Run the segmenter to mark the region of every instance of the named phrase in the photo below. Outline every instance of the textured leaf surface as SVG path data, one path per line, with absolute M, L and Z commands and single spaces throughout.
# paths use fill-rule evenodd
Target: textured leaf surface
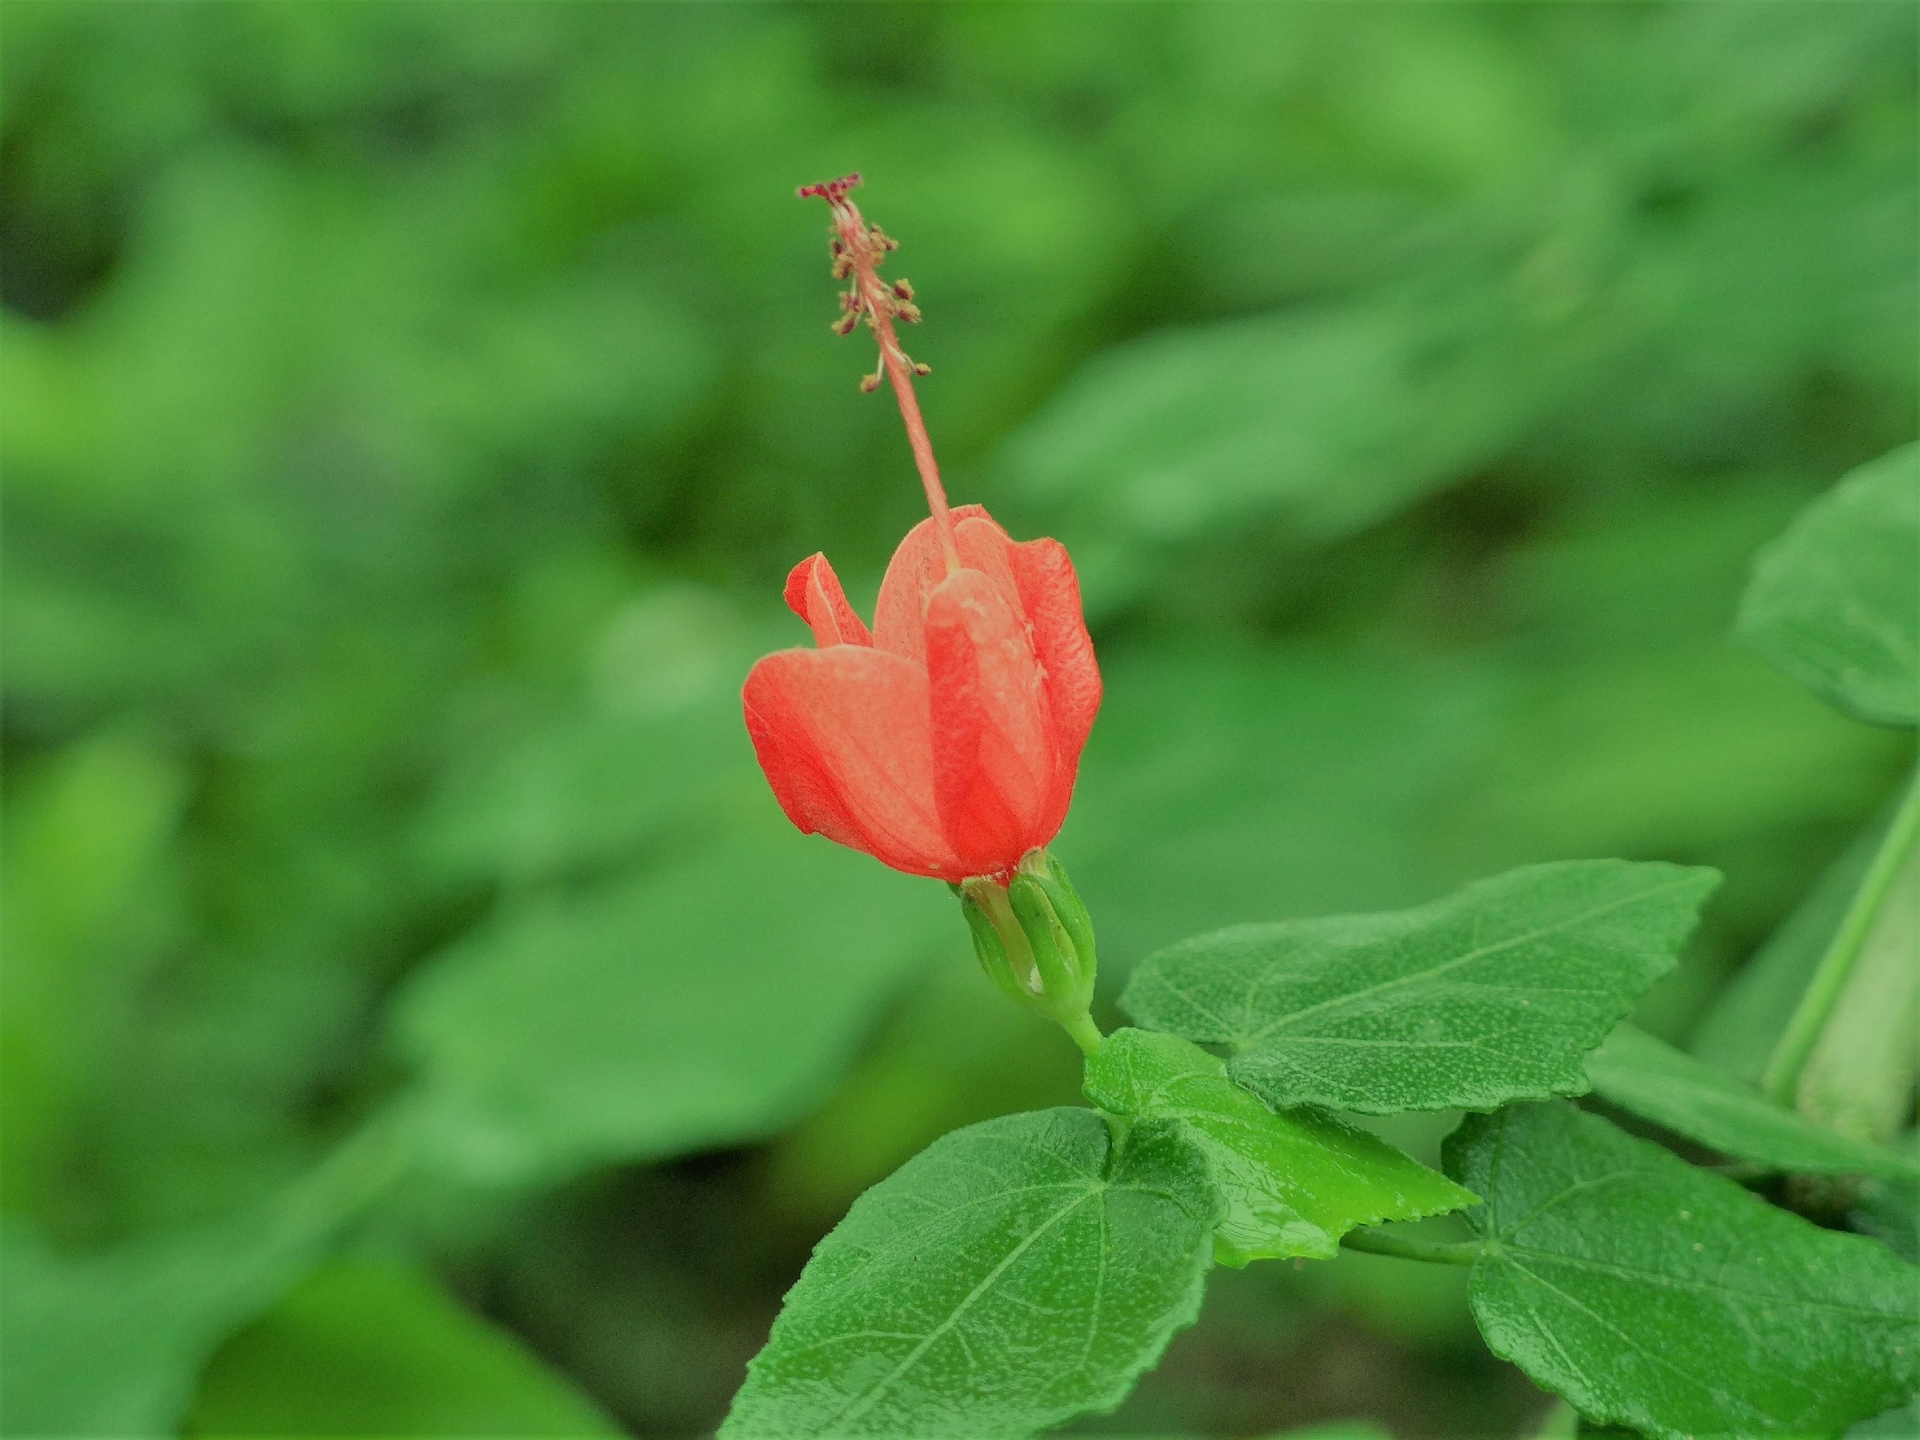
M 1327 1259 L 1338 1255 L 1338 1238 L 1357 1225 L 1384 1220 L 1409 1220 L 1477 1203 L 1477 1197 L 1369 1133 L 1316 1109 L 1277 1112 L 1226 1077 L 1225 1062 L 1177 1036 L 1124 1028 L 1109 1036 L 1086 1066 L 1086 1094 L 1100 1107 L 1144 1120 L 1175 1119 L 1183 1122 L 1206 1152 L 1226 1208 L 1215 1237 L 1215 1258 L 1226 1265 L 1243 1265 L 1254 1259 L 1300 1256 Z
M 1920 1272 L 1866 1237 L 1825 1231 L 1570 1105 L 1541 1103 L 1468 1119 L 1445 1147 L 1447 1171 L 1488 1199 L 1470 1218 L 1488 1241 L 1488 1253 L 1472 1267 L 1471 1305 L 1489 1347 L 1595 1420 L 1624 1425 L 1664 1440 L 1714 1434 L 1828 1433 L 1901 1402 L 1920 1376 Z
M 1276 1106 L 1315 1104 L 1370 1113 L 1454 1107 L 1488 1110 L 1512 1100 L 1583 1092 L 1588 1086 L 1580 1061 L 1674 960 L 1718 874 L 1706 869 L 1606 860 L 1532 866 L 1474 884 L 1441 901 L 1406 911 L 1236 927 L 1176 945 L 1145 962 L 1121 998 L 1122 1009 L 1144 1026 L 1232 1048 L 1227 1074 Z
M 1739 634 L 1794 678 L 1859 719 L 1908 726 L 1920 721 L 1920 492 L 1920 444 L 1908 445 L 1855 470 L 1804 512 L 1785 533 L 1759 556 L 1738 620 Z
M 1752 1087 L 1631 1026 L 1622 1026 L 1585 1060 L 1596 1093 L 1624 1109 L 1722 1153 L 1796 1172 L 1869 1174 L 1886 1178 L 1920 1178 L 1920 1166 L 1907 1156 L 1831 1131 L 1776 1103 Z
M 729 1440 L 798 1436 L 1022 1437 L 1088 1410 L 1111 1409 L 1198 1307 L 1218 1208 L 1203 1156 L 1174 1122 L 1138 1125 L 1116 1155 L 1105 1122 L 1092 1111 L 1062 1108 L 987 1121 L 946 1136 L 864 1196 L 818 1248 L 787 1301 L 721 1432 Z

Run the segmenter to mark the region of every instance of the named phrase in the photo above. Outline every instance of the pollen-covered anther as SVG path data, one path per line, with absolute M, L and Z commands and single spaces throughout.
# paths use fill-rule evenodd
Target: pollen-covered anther
M 913 324 L 919 324 L 922 318 L 922 313 L 918 307 L 910 302 L 900 301 L 894 303 L 892 307 L 894 315 L 906 323 Z
M 858 311 L 849 311 L 830 324 L 830 328 L 834 333 L 843 337 L 852 333 L 859 321 L 860 316 Z
M 883 375 L 882 369 L 863 376 L 858 384 L 862 393 L 872 393 L 878 389 L 882 381 Z
M 924 377 L 930 375 L 931 371 L 931 366 L 923 362 L 910 362 L 912 370 L 917 377 Z
M 796 193 L 799 198 L 822 198 L 835 205 L 842 203 L 847 191 L 861 185 L 862 179 L 858 171 L 830 181 L 798 187 Z
M 902 301 L 912 301 L 914 297 L 914 291 L 909 281 L 903 277 L 890 282 L 892 293 L 895 298 Z

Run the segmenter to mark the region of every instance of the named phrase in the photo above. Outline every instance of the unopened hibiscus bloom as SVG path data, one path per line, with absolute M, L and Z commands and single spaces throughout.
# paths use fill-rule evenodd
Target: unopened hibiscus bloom
M 913 389 L 913 376 L 928 373 L 900 348 L 893 322 L 919 320 L 910 285 L 878 277 L 878 264 L 895 243 L 863 219 L 847 194 L 858 175 L 800 190 L 827 200 L 832 214 L 835 277 L 852 281 L 834 328 L 844 334 L 864 321 L 879 342 L 880 365 L 861 388 L 890 383 L 902 413 L 930 512 L 900 543 L 883 580 L 871 630 L 855 612 L 823 553 L 801 560 L 787 579 L 785 601 L 811 627 L 816 648 L 778 651 L 755 664 L 742 691 L 747 729 L 774 794 L 795 826 L 867 853 L 895 869 L 948 881 L 960 891 L 986 969 L 1005 990 L 1053 1015 L 1083 1040 L 1093 964 L 1090 928 L 1065 876 L 1045 850 L 1065 819 L 1082 749 L 1099 705 L 1101 684 L 1068 552 L 1051 538 L 1017 543 L 977 504 L 949 509 Z

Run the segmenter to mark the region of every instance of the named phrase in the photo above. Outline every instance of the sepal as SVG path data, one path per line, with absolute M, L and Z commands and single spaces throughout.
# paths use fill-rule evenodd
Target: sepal
M 990 876 L 972 877 L 955 887 L 983 969 L 1003 993 L 1064 1026 L 1082 1045 L 1094 1032 L 1088 1015 L 1098 966 L 1090 918 L 1061 866 L 1043 847 L 1027 852 L 1006 884 Z

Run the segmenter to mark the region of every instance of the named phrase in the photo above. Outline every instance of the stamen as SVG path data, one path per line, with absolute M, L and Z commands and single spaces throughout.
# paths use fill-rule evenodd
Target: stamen
M 847 335 L 862 318 L 876 335 L 881 368 L 862 378 L 860 389 L 869 393 L 878 388 L 883 378 L 891 383 L 950 574 L 961 567 L 953 525 L 931 445 L 912 384 L 912 377 L 930 374 L 930 367 L 909 357 L 896 341 L 894 320 L 916 325 L 922 317 L 906 280 L 884 281 L 876 273 L 884 254 L 898 248 L 898 242 L 865 221 L 847 193 L 862 183 L 858 172 L 834 180 L 797 188 L 799 198 L 823 198 L 829 205 L 835 232 L 830 248 L 835 279 L 853 278 L 853 287 L 841 297 L 844 313 L 831 327 L 838 333 Z

